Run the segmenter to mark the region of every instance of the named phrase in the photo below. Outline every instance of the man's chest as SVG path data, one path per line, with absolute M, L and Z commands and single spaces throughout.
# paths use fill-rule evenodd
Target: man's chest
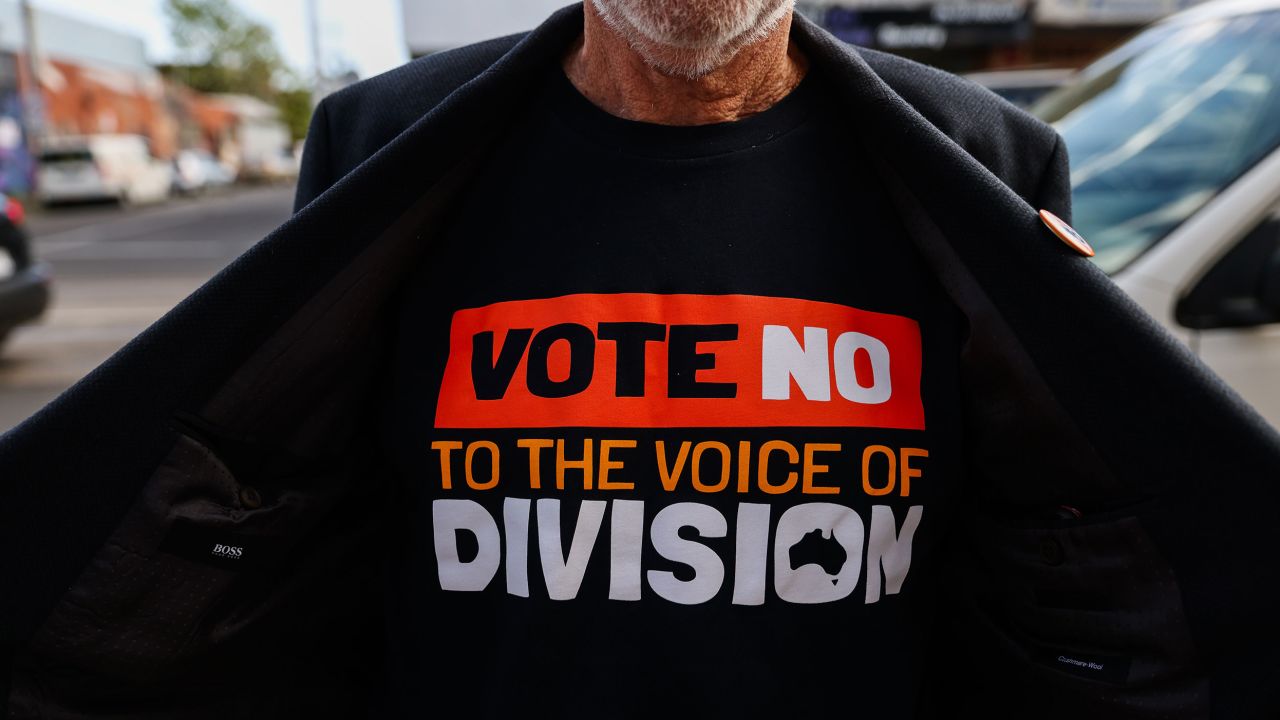
M 872 603 L 903 588 L 917 532 L 926 548 L 940 532 L 961 483 L 957 366 L 960 325 L 864 167 L 822 168 L 812 142 L 795 142 L 789 150 L 670 161 L 582 151 L 553 165 L 525 140 L 517 171 L 509 159 L 483 173 L 460 207 L 437 253 L 404 287 L 394 365 L 386 380 L 385 441 L 409 493 L 425 579 L 440 592 L 475 590 L 554 599 L 592 597 L 686 604 Z

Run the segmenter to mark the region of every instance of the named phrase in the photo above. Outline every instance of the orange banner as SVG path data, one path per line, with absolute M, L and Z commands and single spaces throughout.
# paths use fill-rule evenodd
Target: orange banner
M 452 318 L 449 355 L 437 403 L 435 424 L 438 428 L 843 426 L 924 429 L 925 421 L 920 392 L 921 343 L 918 323 L 902 316 L 864 311 L 831 303 L 761 296 L 621 293 L 571 295 L 547 299 L 503 302 L 456 312 Z

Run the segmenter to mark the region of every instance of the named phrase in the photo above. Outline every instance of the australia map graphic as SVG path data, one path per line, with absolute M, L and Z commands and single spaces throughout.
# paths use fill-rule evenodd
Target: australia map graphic
M 840 543 L 820 528 L 816 528 L 812 531 L 805 534 L 799 542 L 789 548 L 787 552 L 790 565 L 793 570 L 810 563 L 820 566 L 828 575 L 837 576 L 848 559 L 848 554 Z

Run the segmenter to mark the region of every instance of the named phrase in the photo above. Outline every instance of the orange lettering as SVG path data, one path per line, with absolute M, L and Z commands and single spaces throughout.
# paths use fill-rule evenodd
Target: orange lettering
M 608 475 L 610 470 L 623 468 L 623 461 L 610 460 L 610 451 L 615 448 L 634 448 L 637 443 L 633 440 L 601 440 L 600 466 L 598 477 L 598 490 L 629 490 L 634 489 L 634 483 L 629 481 L 610 481 Z
M 824 474 L 829 470 L 829 466 L 815 463 L 814 456 L 816 452 L 830 452 L 841 450 L 841 444 L 822 443 L 804 443 L 804 455 L 802 492 L 806 494 L 839 494 L 839 487 L 815 486 L 813 482 L 815 475 Z
M 706 493 L 723 491 L 728 485 L 731 471 L 731 452 L 728 446 L 723 443 L 714 441 L 699 442 L 693 449 L 692 470 L 692 484 L 697 491 Z M 703 452 L 712 448 L 721 454 L 721 479 L 714 485 L 708 485 L 702 482 L 700 475 L 700 459 Z
M 784 451 L 793 465 L 799 463 L 799 453 L 793 445 L 784 441 L 775 440 L 764 443 L 760 449 L 758 476 L 758 483 L 763 492 L 771 494 L 783 494 L 793 489 L 798 480 L 798 474 L 794 471 L 789 472 L 784 483 L 777 485 L 770 484 L 768 476 L 769 455 L 775 451 Z
M 862 483 L 864 491 L 869 495 L 876 496 L 882 496 L 891 493 L 895 486 L 896 456 L 892 449 L 882 445 L 871 445 L 865 449 L 862 458 Z M 872 487 L 870 476 L 870 459 L 877 454 L 883 454 L 887 459 L 888 463 L 887 484 L 881 488 Z
M 677 454 L 674 466 L 668 471 L 664 441 L 658 440 L 656 444 L 656 450 L 658 457 L 658 463 L 661 481 L 665 490 L 670 492 L 675 490 L 690 450 L 690 442 L 683 441 Z
M 540 464 L 541 450 L 552 447 L 554 443 L 549 439 L 517 439 L 517 446 L 529 449 L 529 481 L 531 489 L 540 489 Z
M 465 456 L 465 474 L 467 485 L 475 490 L 490 490 L 498 484 L 499 476 L 499 451 L 497 445 L 490 441 L 476 441 L 468 445 Z M 487 482 L 481 483 L 476 481 L 472 473 L 473 459 L 477 448 L 483 448 L 489 451 L 491 459 L 491 477 Z
M 431 449 L 441 451 L 440 458 L 441 468 L 442 488 L 448 490 L 452 488 L 451 473 L 450 453 L 454 450 L 462 448 L 463 444 L 459 441 L 435 441 L 431 443 Z

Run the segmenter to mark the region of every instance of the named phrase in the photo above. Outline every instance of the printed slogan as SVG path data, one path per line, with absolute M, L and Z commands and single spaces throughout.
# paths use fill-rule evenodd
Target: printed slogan
M 452 323 L 449 354 L 437 406 L 436 426 L 447 428 L 507 427 L 516 419 L 525 427 L 590 426 L 615 427 L 851 426 L 922 429 L 925 425 L 920 393 L 921 352 L 919 326 L 911 319 L 814 301 L 740 295 L 664 295 L 631 293 L 572 295 L 549 299 L 505 302 L 455 313 Z
M 849 441 L 847 432 L 924 431 L 920 327 L 908 318 L 813 301 L 742 295 L 581 294 L 503 303 L 455 312 L 435 416 L 432 534 L 440 589 L 455 592 L 503 591 L 513 596 L 578 599 L 588 572 L 605 573 L 608 600 L 659 599 L 688 606 L 721 599 L 739 605 L 828 603 L 850 599 L 869 605 L 903 590 L 911 566 L 913 541 L 925 513 L 920 488 L 928 488 L 929 449 L 882 439 Z

